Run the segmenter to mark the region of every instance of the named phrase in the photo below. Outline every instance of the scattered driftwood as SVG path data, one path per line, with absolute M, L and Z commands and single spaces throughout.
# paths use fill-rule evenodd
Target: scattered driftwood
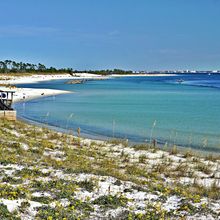
M 76 79 L 70 80 L 64 83 L 67 84 L 82 84 L 87 82 L 88 81 L 92 81 L 97 80 L 95 81 L 100 80 L 105 80 L 105 78 L 97 78 L 93 79 Z
M 64 84 L 82 84 L 86 82 L 88 80 L 82 79 L 75 79 L 73 80 L 68 81 Z

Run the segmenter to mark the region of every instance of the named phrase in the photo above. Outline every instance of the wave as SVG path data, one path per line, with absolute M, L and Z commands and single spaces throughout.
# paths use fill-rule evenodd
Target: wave
M 212 81 L 207 82 L 201 81 L 200 82 L 196 81 L 186 81 L 182 83 L 185 85 L 187 85 L 201 87 L 213 88 L 220 89 L 220 82 L 215 82 L 217 81 L 212 82 Z
M 210 88 L 220 89 L 220 79 L 218 80 L 199 80 L 185 79 L 181 79 L 184 81 L 180 83 L 177 81 L 180 79 L 174 79 L 171 81 L 172 80 L 166 81 L 166 83 L 173 84 L 177 84 L 189 86 L 203 87 Z

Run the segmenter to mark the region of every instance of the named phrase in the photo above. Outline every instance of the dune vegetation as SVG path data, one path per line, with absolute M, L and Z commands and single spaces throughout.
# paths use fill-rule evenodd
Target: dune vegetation
M 128 145 L 127 141 L 116 140 L 102 141 L 96 141 L 80 138 L 80 131 L 76 132 L 71 131 L 67 134 L 58 132 L 17 121 L 11 122 L 1 119 L 0 127 L 0 219 L 109 219 L 188 219 L 204 217 L 210 219 L 217 219 L 220 214 L 220 156 L 202 156 L 195 155 L 189 151 L 185 153 L 179 153 L 175 146 L 172 150 L 160 149 L 156 146 L 146 145 Z

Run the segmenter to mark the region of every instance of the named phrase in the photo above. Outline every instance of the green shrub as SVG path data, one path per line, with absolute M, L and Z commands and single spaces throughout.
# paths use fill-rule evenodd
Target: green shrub
M 108 208 L 115 209 L 119 207 L 125 207 L 128 201 L 128 199 L 126 197 L 120 196 L 105 195 L 100 197 L 93 201 L 95 202 L 92 203 L 99 205 L 103 208 Z
M 0 219 L 3 220 L 22 220 L 13 213 L 10 213 L 7 208 L 7 206 L 1 203 L 0 204 Z
M 26 191 L 23 187 L 13 187 L 7 184 L 0 184 L 0 198 L 11 199 L 11 200 L 21 198 L 25 198 L 27 189 Z

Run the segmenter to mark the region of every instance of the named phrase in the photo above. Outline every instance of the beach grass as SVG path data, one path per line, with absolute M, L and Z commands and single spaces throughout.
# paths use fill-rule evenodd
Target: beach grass
M 12 215 L 21 219 L 25 217 L 36 219 L 85 219 L 108 218 L 141 219 L 148 219 L 149 215 L 153 219 L 182 218 L 209 215 L 215 218 L 219 215 L 220 186 L 219 177 L 220 157 L 198 155 L 191 153 L 180 154 L 175 147 L 169 152 L 161 150 L 158 146 L 144 145 L 129 146 L 127 140 L 94 141 L 58 132 L 17 121 L 11 122 L 1 119 L 0 124 L 0 171 L 1 175 L 0 184 L 1 191 L 0 196 L 1 211 L 0 216 L 6 217 Z M 13 205 L 8 205 L 10 200 Z M 9 208 L 14 211 L 9 212 Z

